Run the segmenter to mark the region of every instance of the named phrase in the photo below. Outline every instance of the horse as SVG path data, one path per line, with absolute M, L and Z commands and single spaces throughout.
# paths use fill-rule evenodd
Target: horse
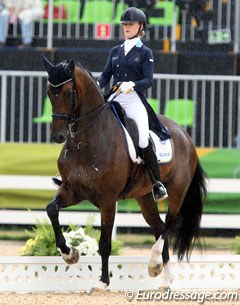
M 100 288 L 106 288 L 110 284 L 109 271 L 109 257 L 111 253 L 111 239 L 116 209 L 116 202 L 120 199 L 135 198 L 140 207 L 143 217 L 152 230 L 156 240 L 152 247 L 148 268 L 149 275 L 154 277 L 158 275 L 164 270 L 165 281 L 171 283 L 174 278 L 170 268 L 169 247 L 171 241 L 174 251 L 180 261 L 185 257 L 190 258 L 195 240 L 199 237 L 202 212 L 206 193 L 205 174 L 197 155 L 195 147 L 188 133 L 181 127 L 165 116 L 159 115 L 158 118 L 171 134 L 171 138 L 174 148 L 174 155 L 171 162 L 160 165 L 161 180 L 167 189 L 168 195 L 168 209 L 164 223 L 160 217 L 157 205 L 152 196 L 152 184 L 145 166 L 132 161 L 126 148 L 126 140 L 119 122 L 111 108 L 111 103 L 107 102 L 96 81 L 88 70 L 73 59 L 64 61 L 54 65 L 43 55 L 42 60 L 48 75 L 47 93 L 50 99 L 52 107 L 52 116 L 51 139 L 57 143 L 64 143 L 58 161 L 58 167 L 62 180 L 55 196 L 46 207 L 47 214 L 51 222 L 55 234 L 56 244 L 60 251 L 63 258 L 68 264 L 77 263 L 79 256 L 77 251 L 67 245 L 59 223 L 59 210 L 80 203 L 84 200 L 88 200 L 99 209 L 101 218 L 101 231 L 99 243 L 99 253 L 101 257 L 101 274 L 98 284 Z

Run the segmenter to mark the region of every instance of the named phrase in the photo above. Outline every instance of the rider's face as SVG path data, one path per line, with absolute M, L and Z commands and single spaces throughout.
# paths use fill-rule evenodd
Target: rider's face
M 125 38 L 125 39 L 129 39 L 133 37 L 138 34 L 139 29 L 140 25 L 140 23 L 138 22 L 124 22 L 123 25 L 123 30 Z

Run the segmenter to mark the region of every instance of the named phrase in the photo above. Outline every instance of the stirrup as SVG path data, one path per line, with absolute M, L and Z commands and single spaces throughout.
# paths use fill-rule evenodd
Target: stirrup
M 163 184 L 160 182 L 158 181 L 154 183 L 152 187 L 152 195 L 155 202 L 158 202 L 163 200 L 168 197 L 167 191 Z

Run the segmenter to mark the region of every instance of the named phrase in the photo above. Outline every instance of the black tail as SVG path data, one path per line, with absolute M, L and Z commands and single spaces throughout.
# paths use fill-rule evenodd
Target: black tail
M 179 214 L 179 222 L 176 229 L 174 241 L 173 249 L 177 254 L 180 261 L 185 254 L 188 260 L 195 242 L 199 237 L 201 216 L 202 216 L 203 204 L 205 200 L 207 191 L 206 186 L 205 178 L 206 176 L 198 160 L 195 172 L 193 178 L 183 202 Z

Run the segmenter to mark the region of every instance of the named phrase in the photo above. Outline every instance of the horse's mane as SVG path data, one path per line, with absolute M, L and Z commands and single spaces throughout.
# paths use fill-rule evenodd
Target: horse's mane
M 93 81 L 97 90 L 98 90 L 102 97 L 104 98 L 103 92 L 101 90 L 98 84 L 97 83 L 96 79 L 92 74 L 90 70 L 85 66 L 79 62 L 77 61 L 75 61 L 75 65 L 80 69 L 84 71 Z

